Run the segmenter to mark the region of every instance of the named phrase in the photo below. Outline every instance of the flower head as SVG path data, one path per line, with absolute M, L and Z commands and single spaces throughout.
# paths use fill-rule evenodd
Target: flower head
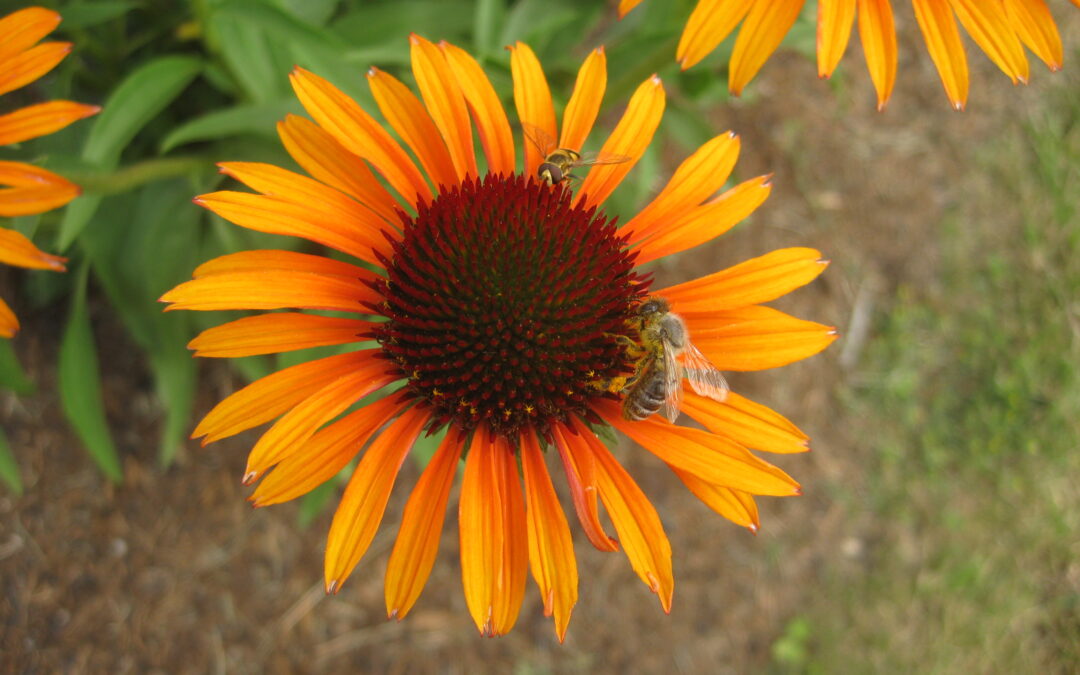
M 257 507 L 292 499 L 328 480 L 360 455 L 329 532 L 325 564 L 326 589 L 336 593 L 367 550 L 384 513 L 397 473 L 419 435 L 447 429 L 440 446 L 411 491 L 385 575 L 387 615 L 400 619 L 412 609 L 433 566 L 456 465 L 466 457 L 458 514 L 464 591 L 470 612 L 482 634 L 504 634 L 515 624 L 530 569 L 561 640 L 577 597 L 577 571 L 570 531 L 548 469 L 557 456 L 582 529 L 600 551 L 625 550 L 635 571 L 669 609 L 673 587 L 670 546 L 655 510 L 594 430 L 611 425 L 656 454 L 706 504 L 744 527 L 758 527 L 753 495 L 798 495 L 798 483 L 746 449 L 791 453 L 806 450 L 806 436 L 783 417 L 732 392 L 721 402 L 687 389 L 681 409 L 709 430 L 691 429 L 654 417 L 630 422 L 622 412 L 628 382 L 644 379 L 639 333 L 634 328 L 646 297 L 662 296 L 681 317 L 697 348 L 721 370 L 750 370 L 778 366 L 817 353 L 835 339 L 835 330 L 759 305 L 813 280 L 826 267 L 816 250 L 783 249 L 694 281 L 657 291 L 639 265 L 713 239 L 753 211 L 770 193 L 768 177 L 753 178 L 715 196 L 732 174 L 740 140 L 730 132 L 712 139 L 685 161 L 653 202 L 620 228 L 603 213 L 602 204 L 645 151 L 662 116 L 665 90 L 655 76 L 640 85 L 602 151 L 621 160 L 592 167 L 580 183 L 540 181 L 536 172 L 550 155 L 524 139 L 524 169 L 519 174 L 511 124 L 484 72 L 466 51 L 412 37 L 412 66 L 420 96 L 383 70 L 369 70 L 368 82 L 384 119 L 414 157 L 371 115 L 325 80 L 298 67 L 291 83 L 313 121 L 291 115 L 278 126 L 285 147 L 311 178 L 265 164 L 226 163 L 221 170 L 262 194 L 222 191 L 197 197 L 196 202 L 243 227 L 309 239 L 365 262 L 363 266 L 323 256 L 276 250 L 246 251 L 211 260 L 162 298 L 173 309 L 315 309 L 339 314 L 264 313 L 207 330 L 190 343 L 198 356 L 234 357 L 329 345 L 359 345 L 352 350 L 286 368 L 231 394 L 204 418 L 194 433 L 208 443 L 276 419 L 249 455 L 245 484 L 263 478 L 250 498 Z M 559 127 L 542 67 L 530 48 L 520 42 L 509 49 L 519 121 L 578 154 L 592 129 L 607 80 L 604 51 L 597 49 L 585 61 Z M 608 536 L 598 518 L 602 501 L 619 538 Z M 484 155 L 474 153 L 474 124 Z
M 0 96 L 29 84 L 51 71 L 71 50 L 70 43 L 57 42 L 37 43 L 60 23 L 60 14 L 43 8 L 30 7 L 0 18 Z M 11 217 L 40 213 L 62 206 L 79 195 L 79 187 L 55 174 L 29 164 L 0 160 L 0 217 Z M 64 101 L 52 101 L 26 107 L 0 116 L 0 146 L 17 143 L 53 133 L 75 121 L 96 113 L 99 107 Z M 21 232 L 0 228 L 0 262 L 27 268 L 63 271 L 65 259 L 39 251 Z M 11 337 L 19 328 L 18 320 L 5 302 L 0 299 L 0 337 Z
M 994 3 L 975 0 L 910 0 L 914 14 L 952 106 L 959 110 L 965 106 L 968 93 L 968 66 L 956 18 L 984 53 L 1015 83 L 1027 83 L 1030 67 L 1023 50 L 1025 45 L 1053 71 L 1061 69 L 1064 49 L 1054 20 L 1044 0 L 1003 0 Z M 685 27 L 675 56 L 685 70 L 702 60 L 742 22 L 729 65 L 729 88 L 736 96 L 756 74 L 794 24 L 804 4 L 804 0 L 699 0 Z M 890 97 L 897 73 L 898 49 L 890 0 L 819 0 L 817 24 L 817 56 L 819 77 L 830 77 L 846 49 L 856 18 L 868 69 L 878 97 L 878 108 L 883 109 Z M 642 0 L 622 0 L 618 11 L 624 16 Z

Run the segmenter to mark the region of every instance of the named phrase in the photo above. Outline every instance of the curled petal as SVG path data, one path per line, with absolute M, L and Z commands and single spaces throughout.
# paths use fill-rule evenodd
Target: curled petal
M 575 510 L 584 531 L 591 543 L 600 551 L 613 552 L 618 550 L 618 542 L 605 532 L 599 519 L 598 494 L 596 483 L 594 460 L 588 446 L 588 437 L 579 431 L 588 427 L 576 423 L 572 429 L 556 423 L 553 427 L 556 444 L 568 481 Z

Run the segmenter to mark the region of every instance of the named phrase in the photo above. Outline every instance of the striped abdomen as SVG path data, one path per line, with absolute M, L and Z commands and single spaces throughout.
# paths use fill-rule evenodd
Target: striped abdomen
M 628 390 L 623 402 L 623 414 L 626 419 L 634 421 L 644 420 L 660 410 L 667 397 L 667 391 L 663 368 L 656 367 L 658 362 L 654 359 L 643 365 L 640 374 Z

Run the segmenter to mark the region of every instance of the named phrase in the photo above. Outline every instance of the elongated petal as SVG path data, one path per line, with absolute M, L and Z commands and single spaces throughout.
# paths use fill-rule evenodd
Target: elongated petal
M 579 70 L 571 97 L 564 111 L 559 146 L 580 151 L 593 127 L 599 111 L 606 88 L 607 77 L 606 64 L 606 54 L 603 47 L 598 47 L 589 54 Z
M 726 371 L 746 371 L 773 368 L 806 358 L 823 350 L 839 336 L 834 327 L 796 318 L 774 309 L 762 306 L 752 306 L 702 315 L 683 314 L 694 343 L 713 363 L 718 369 Z
M 1055 22 L 1044 0 L 1003 0 L 1008 22 L 1023 42 L 1033 52 L 1053 71 L 1061 70 L 1063 62 L 1063 45 Z
M 209 260 L 195 269 L 192 277 L 197 278 L 226 273 L 283 270 L 297 272 L 307 272 L 326 275 L 334 275 L 353 278 L 368 278 L 369 271 L 355 265 L 323 256 L 282 250 L 264 249 L 237 252 Z
M 515 172 L 515 155 L 513 139 L 508 119 L 498 96 L 483 70 L 473 57 L 463 50 L 444 41 L 440 46 L 464 96 L 476 124 L 487 159 L 489 172 L 509 176 Z
M 931 56 L 937 68 L 947 95 L 955 110 L 962 110 L 966 104 L 969 83 L 967 62 L 957 26 L 949 4 L 938 0 L 912 0 L 916 18 Z
M 737 36 L 730 63 L 729 90 L 738 96 L 744 87 L 755 75 L 768 58 L 780 44 L 784 37 L 793 25 L 801 10 L 805 0 L 770 0 L 766 2 L 755 2 Z
M 478 176 L 470 121 L 464 96 L 441 50 L 435 44 L 413 33 L 410 37 L 412 70 L 425 104 L 441 134 L 451 155 L 460 182 L 469 175 Z
M 799 453 L 809 450 L 808 437 L 788 420 L 765 406 L 753 402 L 733 392 L 729 392 L 723 403 L 696 394 L 689 386 L 684 386 L 681 405 L 683 411 L 710 431 L 730 439 L 743 446 L 774 453 Z
M 542 452 L 534 434 L 530 432 L 522 435 L 521 450 L 521 461 L 527 500 L 527 519 L 529 558 L 533 576 L 540 590 L 546 616 L 554 616 L 556 632 L 561 643 L 564 639 L 571 613 L 578 597 L 578 575 L 570 530 L 547 471 Z
M 550 90 L 539 60 L 528 45 L 520 41 L 506 48 L 511 52 L 511 68 L 515 105 L 519 120 L 530 127 L 539 129 L 551 138 L 558 138 L 558 132 Z M 527 139 L 524 142 L 525 160 L 524 171 L 527 176 L 535 175 L 544 156 L 541 149 Z
M 703 313 L 744 307 L 774 300 L 812 281 L 824 271 L 828 264 L 817 250 L 808 248 L 789 248 L 777 250 L 709 275 L 655 292 L 671 302 L 674 311 L 681 313 Z
M 722 42 L 748 13 L 756 0 L 699 0 L 685 26 L 677 50 L 676 58 L 683 71 L 698 63 Z
M 819 77 L 825 78 L 831 76 L 847 48 L 855 15 L 856 0 L 819 0 L 817 32 L 817 60 Z
M 0 186 L 11 186 L 0 188 L 0 217 L 12 217 L 40 213 L 54 209 L 69 202 L 80 194 L 79 187 L 56 174 L 29 164 L 6 161 L 0 161 Z
M 20 325 L 14 313 L 6 302 L 0 298 L 0 337 L 5 338 L 12 338 L 18 330 Z
M 355 154 L 371 162 L 397 192 L 411 205 L 415 205 L 418 197 L 431 201 L 431 191 L 422 175 L 407 154 L 380 124 L 367 113 L 353 100 L 327 81 L 297 66 L 289 77 L 297 96 L 308 113 L 343 146 Z
M 1021 82 L 1026 83 L 1029 78 L 1029 65 L 1023 50 L 1022 44 L 1013 28 L 1009 25 L 1003 4 L 999 2 L 985 2 L 985 0 L 950 0 L 952 6 L 964 27 L 972 38 L 988 56 L 1014 83 Z
M 596 549 L 606 552 L 618 551 L 618 542 L 605 532 L 599 519 L 598 496 L 595 474 L 595 461 L 587 445 L 587 436 L 583 435 L 582 429 L 589 430 L 582 424 L 575 422 L 572 429 L 556 423 L 553 427 L 556 443 L 564 468 L 576 513 L 586 535 Z
M 101 109 L 97 106 L 80 104 L 67 101 L 54 101 L 25 107 L 8 114 L 0 116 L 0 146 L 21 142 L 49 134 L 59 130 L 78 120 L 94 114 Z
M 189 349 L 195 350 L 195 356 L 204 357 L 231 358 L 291 351 L 319 346 L 335 345 L 361 341 L 360 334 L 370 331 L 375 324 L 355 319 L 327 317 L 300 313 L 273 313 L 243 318 L 205 330 L 188 344 Z
M 71 52 L 72 44 L 64 42 L 43 43 L 8 58 L 3 62 L 3 67 L 0 71 L 0 95 L 4 94 L 24 86 L 40 78 L 51 70 Z
M 380 184 L 363 159 L 348 150 L 331 135 L 316 124 L 305 118 L 290 114 L 277 127 L 282 142 L 291 157 L 313 177 L 351 196 L 390 223 L 396 225 L 400 224 L 399 212 L 401 207 L 391 194 Z
M 718 237 L 746 218 L 762 204 L 771 192 L 770 176 L 761 176 L 743 182 L 715 198 L 693 209 L 674 221 L 661 224 L 654 235 L 644 240 L 638 249 L 637 265 L 642 265 L 646 262 L 689 249 Z M 631 243 L 636 244 L 642 238 L 638 235 L 631 237 Z
M 287 368 L 257 380 L 229 396 L 216 405 L 201 421 L 192 434 L 192 438 L 203 438 L 203 445 L 231 436 L 274 419 L 340 377 L 341 373 L 368 367 L 379 362 L 377 350 L 362 350 L 310 361 Z
M 710 432 L 674 425 L 657 416 L 640 421 L 629 421 L 624 419 L 619 405 L 611 400 L 592 404 L 593 408 L 610 424 L 668 464 L 693 474 L 709 483 L 741 490 L 754 494 L 777 496 L 790 496 L 799 494 L 799 484 L 777 467 L 755 456 L 739 444 Z
M 399 470 L 423 427 L 430 420 L 430 410 L 414 408 L 406 411 L 376 438 L 361 458 L 352 476 L 335 513 L 328 536 L 324 570 L 327 592 L 336 593 L 369 547 L 380 523 Z
M 584 207 L 599 205 L 610 195 L 641 157 L 651 141 L 661 118 L 665 105 L 665 95 L 661 80 L 654 75 L 639 86 L 632 97 L 622 118 L 602 148 L 600 153 L 610 155 L 622 155 L 630 158 L 627 162 L 593 166 L 575 196 L 575 203 L 585 201 Z
M 367 442 L 385 423 L 405 409 L 410 404 L 391 394 L 345 416 L 320 430 L 301 447 L 278 464 L 260 483 L 249 499 L 256 508 L 284 502 L 307 493 L 337 475 L 360 451 Z
M 362 312 L 366 304 L 380 301 L 382 296 L 370 288 L 362 279 L 287 270 L 265 270 L 252 272 L 237 272 L 214 274 L 183 283 L 163 295 L 159 300 L 170 304 L 166 311 L 182 309 L 205 311 L 232 309 L 254 309 L 263 310 L 287 308 L 315 309 Z M 375 276 L 369 273 L 366 278 L 370 279 Z
M 448 432 L 414 488 L 406 505 L 398 534 L 387 565 L 385 584 L 385 595 L 388 618 L 400 620 L 408 614 L 421 593 L 436 559 L 449 496 L 463 447 L 463 441 L 457 433 Z
M 57 12 L 40 7 L 29 7 L 18 10 L 0 18 L 0 62 L 5 61 L 13 55 L 29 48 L 55 29 L 61 23 L 61 15 Z
M 37 248 L 26 236 L 15 230 L 0 227 L 0 263 L 33 269 L 48 269 L 56 271 L 64 271 L 66 258 L 52 255 L 44 252 Z
M 877 106 L 879 111 L 883 110 L 891 95 L 896 79 L 898 52 L 893 13 L 889 0 L 858 0 L 858 24 L 862 46 L 871 80 L 876 90 L 878 102 Z
M 757 508 L 752 496 L 744 492 L 710 484 L 690 473 L 669 465 L 672 470 L 693 494 L 715 512 L 737 524 L 747 528 L 756 534 L 760 525 Z

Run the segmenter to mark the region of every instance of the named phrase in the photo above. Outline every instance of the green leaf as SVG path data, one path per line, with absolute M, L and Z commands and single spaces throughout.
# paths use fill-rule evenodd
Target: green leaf
M 61 403 L 65 415 L 95 462 L 108 479 L 117 484 L 122 481 L 122 472 L 118 455 L 109 431 L 104 411 L 97 354 L 86 304 L 86 293 L 88 265 L 84 263 L 77 274 L 76 289 L 67 323 L 61 340 L 58 374 Z
M 23 485 L 21 479 L 18 465 L 11 451 L 7 438 L 2 429 L 0 429 L 0 478 L 7 486 L 11 492 L 18 496 L 23 494 Z
M 156 389 L 165 412 L 165 421 L 163 425 L 159 453 L 159 461 L 164 468 L 171 465 L 180 446 L 184 443 L 190 420 L 196 388 L 197 374 L 196 363 L 188 351 L 181 345 L 170 345 L 170 348 L 157 350 L 151 356 L 151 366 L 155 379 Z
M 301 528 L 306 528 L 327 508 L 328 504 L 335 494 L 339 481 L 335 478 L 331 478 L 301 497 L 298 514 L 298 521 Z M 345 471 L 349 471 L 350 467 L 346 467 Z
M 214 140 L 242 134 L 256 134 L 268 137 L 276 137 L 276 123 L 290 113 L 301 113 L 302 109 L 295 96 L 287 99 L 260 104 L 239 106 L 215 111 L 208 114 L 191 120 L 175 128 L 161 143 L 160 152 L 164 154 L 176 147 L 190 142 Z
M 75 2 L 65 6 L 62 11 L 63 20 L 61 30 L 85 29 L 108 21 L 121 16 L 137 7 L 136 3 L 123 0 L 96 0 L 92 2 Z
M 287 12 L 300 20 L 319 26 L 324 26 L 337 9 L 340 0 L 277 0 L 278 4 Z
M 0 388 L 6 389 L 21 395 L 31 394 L 35 389 L 35 385 L 27 376 L 20 364 L 14 350 L 12 339 L 0 339 Z
M 212 17 L 212 25 L 218 36 L 222 59 L 250 101 L 260 104 L 287 94 L 287 68 L 277 68 L 270 42 L 262 29 L 223 11 L 215 11 Z
M 474 14 L 473 38 L 476 56 L 487 56 L 495 53 L 501 49 L 501 45 L 496 44 L 496 40 L 499 35 L 498 27 L 504 23 L 506 12 L 505 0 L 478 0 Z

